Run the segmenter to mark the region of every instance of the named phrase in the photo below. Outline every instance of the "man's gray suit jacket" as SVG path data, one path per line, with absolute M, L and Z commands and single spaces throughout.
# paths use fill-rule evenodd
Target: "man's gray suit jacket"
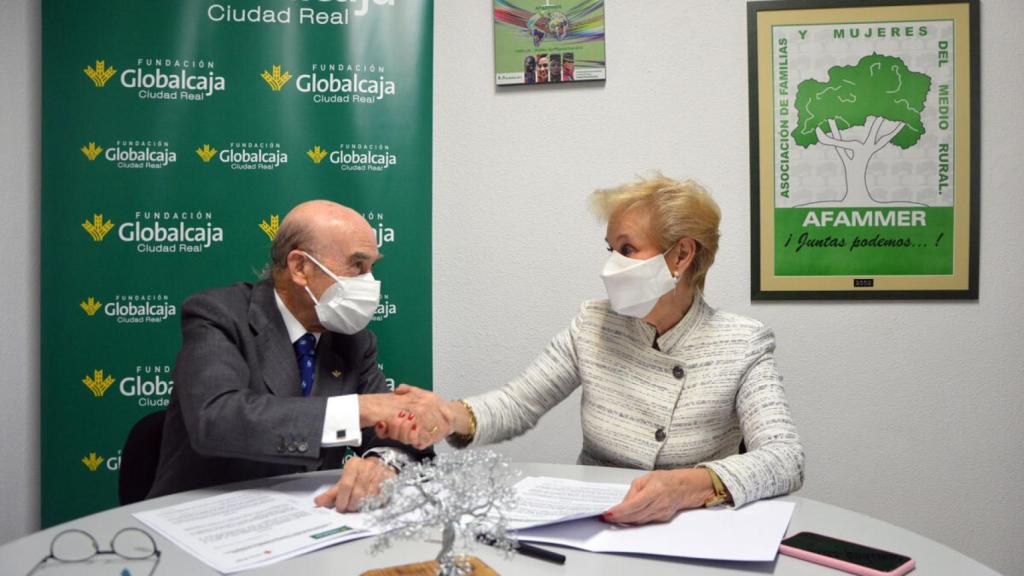
M 312 396 L 302 396 L 296 356 L 274 296 L 274 289 L 269 280 L 257 284 L 243 283 L 199 293 L 188 298 L 181 307 L 182 343 L 173 372 L 174 387 L 167 410 L 158 469 L 149 498 L 219 484 L 284 474 L 340 467 L 344 449 L 321 447 L 321 437 L 328 396 L 390 392 L 377 365 L 375 335 L 367 329 L 352 335 L 323 332 L 317 348 L 317 368 Z M 378 438 L 370 427 L 362 430 L 362 445 L 353 449 L 359 454 L 375 446 L 398 446 L 417 459 L 430 454 Z

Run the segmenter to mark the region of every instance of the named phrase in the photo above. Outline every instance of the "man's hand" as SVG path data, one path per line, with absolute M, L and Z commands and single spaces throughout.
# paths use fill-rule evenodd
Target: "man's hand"
M 668 522 L 680 510 L 700 507 L 715 494 L 710 474 L 706 469 L 688 469 L 653 471 L 633 481 L 627 494 L 622 502 L 607 511 L 603 516 L 604 521 L 626 524 L 644 524 L 654 522 Z
M 391 439 L 423 449 L 446 437 L 451 432 L 453 415 L 449 403 L 439 396 L 431 392 L 402 383 L 392 394 L 361 395 L 360 400 L 361 421 L 365 417 L 373 421 L 378 437 Z
M 379 458 L 371 457 L 365 459 L 358 457 L 352 457 L 345 465 L 340 479 L 334 486 L 323 493 L 315 497 L 314 502 L 317 506 L 326 507 L 333 507 L 339 512 L 353 512 L 358 510 L 360 505 L 365 498 L 379 494 L 381 482 L 396 476 L 395 471 L 382 463 Z

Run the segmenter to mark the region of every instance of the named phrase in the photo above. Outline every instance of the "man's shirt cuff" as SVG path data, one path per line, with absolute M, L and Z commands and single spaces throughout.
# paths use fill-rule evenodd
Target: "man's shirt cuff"
M 351 446 L 360 446 L 362 439 L 360 425 L 358 395 L 351 394 L 340 396 L 328 397 L 321 441 L 321 446 L 326 447 Z

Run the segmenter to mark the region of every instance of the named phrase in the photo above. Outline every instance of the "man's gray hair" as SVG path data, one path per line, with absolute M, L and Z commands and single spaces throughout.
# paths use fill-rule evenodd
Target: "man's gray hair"
M 293 250 L 314 251 L 312 230 L 302 223 L 286 219 L 280 227 L 271 245 L 270 255 L 271 260 L 263 275 L 269 276 L 272 271 L 282 271 L 287 269 L 287 256 Z

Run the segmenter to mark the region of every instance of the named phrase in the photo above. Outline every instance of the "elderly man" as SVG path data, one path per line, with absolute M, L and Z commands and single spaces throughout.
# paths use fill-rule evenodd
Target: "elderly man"
M 426 433 L 423 429 L 447 432 L 447 423 L 411 420 L 413 413 L 429 413 L 416 403 L 429 399 L 428 394 L 390 394 L 377 364 L 375 334 L 365 329 L 379 302 L 379 282 L 373 279 L 371 268 L 380 257 L 373 229 L 356 211 L 333 202 L 315 200 L 298 205 L 286 216 L 272 245 L 270 279 L 255 284 L 241 283 L 192 295 L 182 306 L 182 345 L 174 369 L 175 385 L 166 416 L 159 466 L 150 497 L 224 483 L 289 473 L 341 467 L 344 446 L 352 446 L 360 456 L 349 459 L 336 486 L 316 498 L 316 505 L 334 506 L 341 511 L 356 509 L 364 496 L 376 493 L 380 482 L 394 475 L 401 459 L 429 455 L 381 438 L 373 429 Z

